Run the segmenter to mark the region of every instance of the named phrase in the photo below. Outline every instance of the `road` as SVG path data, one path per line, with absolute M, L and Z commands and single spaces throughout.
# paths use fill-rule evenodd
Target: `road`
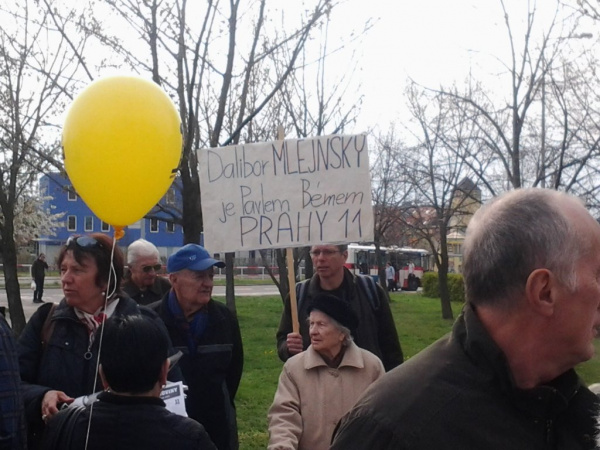
M 271 284 L 267 285 L 235 286 L 236 297 L 252 296 L 275 295 L 279 294 L 277 287 Z M 35 312 L 40 305 L 33 303 L 33 290 L 24 287 L 21 291 L 21 297 L 25 315 L 27 319 Z M 63 297 L 61 288 L 45 288 L 43 298 L 46 301 L 59 302 Z M 213 297 L 225 297 L 225 286 L 215 286 L 213 292 Z M 0 306 L 4 306 L 8 309 L 8 305 L 6 293 L 4 289 L 0 289 Z

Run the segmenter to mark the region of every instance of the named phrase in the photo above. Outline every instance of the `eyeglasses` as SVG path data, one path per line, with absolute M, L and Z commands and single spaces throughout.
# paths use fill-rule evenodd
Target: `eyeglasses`
M 152 271 L 158 272 L 162 269 L 162 265 L 160 264 L 156 264 L 154 265 L 142 266 L 142 268 L 141 268 L 144 273 L 149 273 Z
M 331 256 L 336 253 L 340 253 L 340 250 L 324 249 L 322 250 L 314 250 L 310 251 L 310 255 L 313 257 L 318 257 L 322 254 L 325 258 Z
M 89 236 L 76 236 L 76 235 L 68 238 L 66 242 L 66 247 L 70 247 L 76 245 L 81 248 L 92 248 L 96 246 L 100 246 L 100 242 L 94 238 Z

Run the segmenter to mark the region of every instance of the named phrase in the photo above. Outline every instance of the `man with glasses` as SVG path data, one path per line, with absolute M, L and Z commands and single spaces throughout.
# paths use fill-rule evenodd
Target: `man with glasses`
M 224 304 L 212 299 L 214 267 L 224 268 L 225 264 L 213 258 L 201 245 L 187 244 L 169 257 L 167 265 L 172 288 L 161 301 L 151 306 L 164 321 L 174 346 L 184 354 L 179 362 L 187 386 L 186 409 L 188 415 L 202 424 L 219 450 L 238 450 L 238 440 L 234 400 L 241 378 L 243 366 L 243 352 L 241 335 L 237 319 Z
M 311 250 L 311 256 L 315 272 L 315 276 L 296 285 L 300 333 L 292 333 L 292 324 L 289 295 L 285 300 L 284 309 L 277 334 L 278 355 L 283 362 L 290 357 L 303 351 L 310 345 L 310 340 L 307 322 L 308 312 L 312 299 L 318 294 L 323 293 L 332 294 L 341 299 L 351 308 L 360 319 L 354 335 L 354 341 L 358 346 L 375 354 L 381 359 L 387 372 L 403 362 L 403 355 L 396 329 L 389 305 L 389 298 L 381 286 L 375 284 L 371 277 L 353 274 L 344 266 L 348 256 L 347 245 L 336 245 L 326 244 L 313 246 Z
M 127 278 L 123 284 L 123 291 L 140 305 L 148 305 L 162 299 L 165 294 L 170 290 L 171 286 L 170 282 L 164 277 L 157 275 L 161 272 L 162 267 L 158 250 L 152 243 L 144 239 L 139 239 L 130 244 L 127 251 L 127 261 L 129 272 Z

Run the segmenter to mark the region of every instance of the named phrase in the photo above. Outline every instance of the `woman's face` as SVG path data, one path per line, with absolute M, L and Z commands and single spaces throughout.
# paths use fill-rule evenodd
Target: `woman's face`
M 67 251 L 61 263 L 60 268 L 62 289 L 68 305 L 79 309 L 89 313 L 94 313 L 104 302 L 104 298 L 103 291 L 106 287 L 100 287 L 96 285 L 96 278 L 98 273 L 98 269 L 95 260 L 91 257 L 83 257 L 81 264 L 77 262 L 73 255 L 73 251 Z
M 317 310 L 313 310 L 310 314 L 309 321 L 309 333 L 313 349 L 319 353 L 329 358 L 335 358 L 341 350 L 344 339 L 344 335 L 332 322 L 329 316 Z

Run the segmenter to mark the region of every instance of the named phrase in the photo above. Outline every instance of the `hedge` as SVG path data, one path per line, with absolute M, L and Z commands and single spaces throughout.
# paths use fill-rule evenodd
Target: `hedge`
M 448 273 L 448 283 L 450 295 L 450 300 L 456 302 L 464 302 L 465 300 L 463 277 L 459 274 L 453 273 Z M 421 281 L 423 289 L 423 295 L 432 298 L 440 298 L 438 276 L 438 272 L 425 272 Z

